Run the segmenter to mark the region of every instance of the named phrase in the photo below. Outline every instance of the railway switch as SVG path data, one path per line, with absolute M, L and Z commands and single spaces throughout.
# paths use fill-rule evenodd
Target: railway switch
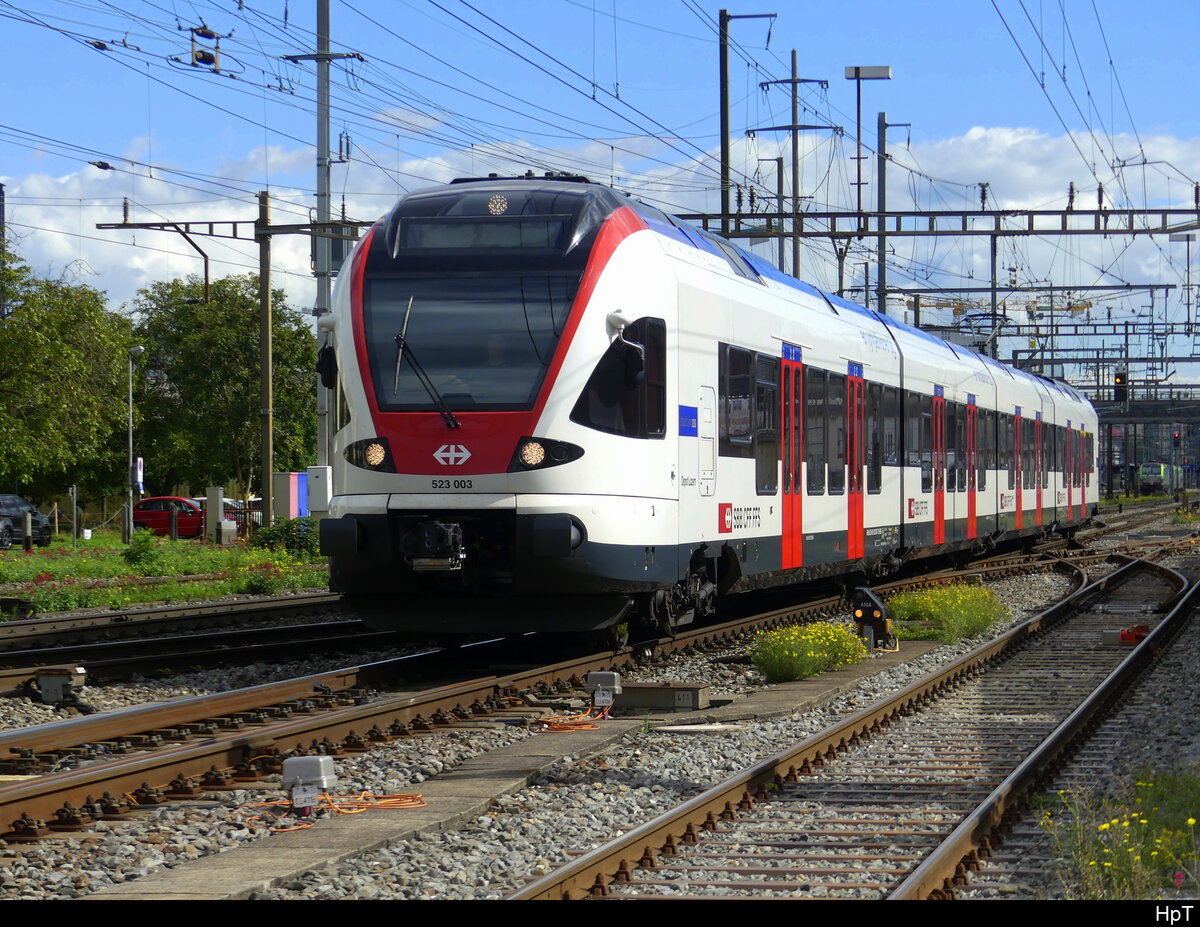
M 595 706 L 599 708 L 611 707 L 614 703 L 616 695 L 622 692 L 620 673 L 609 671 L 594 671 L 587 674 L 586 681 L 586 688 L 591 695 Z
M 313 756 L 292 757 L 283 761 L 282 787 L 290 792 L 292 804 L 296 810 L 313 808 L 318 802 L 322 793 L 333 787 L 337 781 L 333 758 L 327 755 L 311 755 Z
M 858 635 L 864 639 L 868 650 L 891 649 L 897 646 L 891 619 L 887 617 L 886 608 L 879 596 L 868 587 L 856 587 L 852 592 L 850 598 Z

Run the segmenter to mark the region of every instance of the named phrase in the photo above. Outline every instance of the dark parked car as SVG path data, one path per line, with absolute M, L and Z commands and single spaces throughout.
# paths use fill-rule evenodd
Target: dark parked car
M 13 494 L 0 494 L 0 550 L 8 550 L 15 544 L 24 544 L 24 512 L 31 513 L 31 535 L 34 543 L 41 547 L 49 545 L 51 537 L 51 525 L 49 517 L 41 513 L 30 503 L 21 497 Z

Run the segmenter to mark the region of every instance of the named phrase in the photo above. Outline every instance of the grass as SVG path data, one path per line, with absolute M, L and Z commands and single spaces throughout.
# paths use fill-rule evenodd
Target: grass
M 1194 898 L 1200 886 L 1196 824 L 1200 814 L 1200 777 L 1194 771 L 1168 774 L 1143 773 L 1128 792 L 1118 800 L 1098 800 L 1076 794 L 1059 793 L 1059 804 L 1044 811 L 1041 825 L 1052 835 L 1058 855 L 1066 860 L 1063 878 L 1071 897 L 1093 900 L 1136 900 L 1178 898 L 1181 891 Z
M 242 542 L 226 547 L 187 540 L 174 541 L 139 530 L 130 545 L 123 544 L 116 532 L 99 531 L 89 540 L 56 539 L 50 546 L 26 553 L 18 548 L 0 553 L 0 595 L 30 599 L 40 613 L 92 607 L 118 608 L 145 603 L 200 601 L 238 594 L 276 594 L 287 590 L 327 586 L 328 579 L 324 559 L 305 551 L 254 547 Z M 206 578 L 193 580 L 183 579 L 199 575 Z M 162 581 L 147 582 L 152 577 Z
M 949 643 L 981 633 L 993 624 L 1007 616 L 1007 611 L 993 592 L 982 586 L 957 583 L 924 590 L 899 593 L 889 598 L 886 603 L 889 616 L 895 623 L 897 637 L 902 640 L 936 640 Z
M 859 662 L 867 657 L 866 645 L 847 626 L 819 622 L 757 633 L 750 647 L 749 654 L 752 664 L 771 682 L 791 681 L 812 676 Z

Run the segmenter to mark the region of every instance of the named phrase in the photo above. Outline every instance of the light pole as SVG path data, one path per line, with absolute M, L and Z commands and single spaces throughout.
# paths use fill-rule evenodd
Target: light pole
M 124 522 L 124 539 L 126 544 L 131 541 L 133 530 L 133 517 L 132 513 L 133 503 L 134 469 L 133 444 L 133 383 L 134 359 L 146 350 L 141 344 L 128 348 L 128 402 L 127 487 L 127 503 Z
M 861 122 L 862 96 L 861 85 L 862 80 L 891 80 L 891 66 L 846 66 L 844 74 L 846 79 L 856 81 L 856 159 L 857 169 L 856 173 L 857 207 L 859 230 L 862 231 L 862 159 Z M 864 303 L 868 298 L 864 297 Z

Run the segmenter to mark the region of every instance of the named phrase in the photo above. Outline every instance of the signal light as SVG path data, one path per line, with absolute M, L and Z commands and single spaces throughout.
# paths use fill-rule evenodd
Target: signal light
M 1114 375 L 1114 383 L 1113 396 L 1115 401 L 1126 401 L 1128 397 L 1128 371 L 1125 369 L 1118 369 Z

